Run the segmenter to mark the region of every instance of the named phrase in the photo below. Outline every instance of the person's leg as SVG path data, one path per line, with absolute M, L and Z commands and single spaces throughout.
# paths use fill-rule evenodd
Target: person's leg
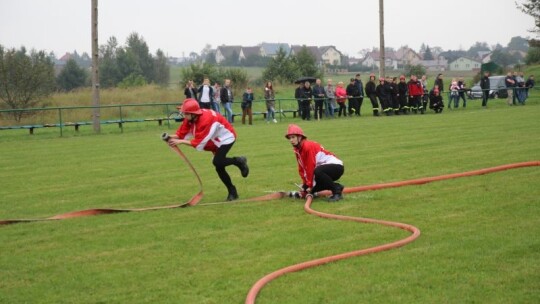
M 227 200 L 233 200 L 238 198 L 238 195 L 235 186 L 234 186 L 230 177 L 225 168 L 228 166 L 233 165 L 237 166 L 241 171 L 243 177 L 247 177 L 249 170 L 247 166 L 247 161 L 245 157 L 226 157 L 235 142 L 227 145 L 223 145 L 218 148 L 214 156 L 213 160 L 213 164 L 219 177 L 223 184 L 227 187 L 229 195 L 228 194 Z
M 252 125 L 252 108 L 250 107 L 246 109 L 248 110 L 247 111 L 249 119 L 249 125 Z
M 320 192 L 318 191 L 328 190 L 332 191 L 332 194 L 341 194 L 342 186 L 334 181 L 338 180 L 344 173 L 344 166 L 335 164 L 328 164 L 316 167 L 314 171 L 315 181 L 315 185 L 312 190 L 313 193 Z
M 232 118 L 233 112 L 232 114 L 231 104 L 230 102 L 226 102 L 225 104 L 224 102 L 225 111 L 227 120 L 231 123 L 232 122 Z
M 247 114 L 247 110 L 246 108 L 242 108 L 242 124 L 245 124 L 245 118 Z

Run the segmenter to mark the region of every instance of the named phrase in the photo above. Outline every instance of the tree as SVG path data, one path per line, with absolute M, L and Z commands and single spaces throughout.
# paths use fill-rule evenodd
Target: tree
M 516 37 L 512 37 L 507 47 L 510 50 L 516 50 L 520 51 L 527 52 L 529 47 L 529 43 L 527 39 L 524 38 L 519 36 L 514 36 Z
M 517 63 L 517 62 L 516 58 L 511 55 L 507 52 L 502 50 L 496 50 L 492 52 L 491 57 L 491 61 L 503 67 L 506 67 L 513 64 Z
M 296 60 L 290 57 L 288 57 L 284 49 L 280 48 L 276 54 L 276 56 L 270 60 L 263 72 L 263 76 L 264 80 L 277 81 L 281 83 L 292 83 L 300 74 L 298 67 L 296 64 Z
M 170 67 L 168 63 L 168 61 L 166 57 L 161 49 L 156 50 L 156 56 L 153 63 L 154 70 L 153 75 L 154 73 L 154 80 L 157 84 L 162 85 L 166 85 L 169 83 L 170 77 Z
M 533 32 L 540 33 L 540 1 L 536 0 L 527 0 L 525 3 L 521 4 L 516 3 L 517 8 L 521 10 L 524 13 L 533 17 L 534 19 L 535 24 L 535 28 L 531 29 L 530 32 Z
M 299 71 L 299 74 L 303 76 L 309 76 L 318 78 L 322 78 L 322 74 L 321 70 L 317 66 L 316 59 L 312 53 L 308 50 L 306 46 L 303 46 L 299 52 L 293 57 L 296 59 L 296 63 Z
M 9 109 L 26 109 L 39 106 L 43 99 L 51 95 L 55 88 L 54 64 L 50 57 L 43 51 L 38 51 L 32 50 L 28 55 L 24 46 L 19 50 L 11 49 L 6 51 L 0 44 L 0 98 Z M 23 111 L 17 111 L 12 114 L 13 118 L 19 122 L 23 116 L 30 114 Z
M 286 52 L 281 47 L 277 52 L 275 57 L 271 58 L 263 72 L 262 76 L 264 80 L 273 81 L 277 81 L 281 83 L 292 83 L 299 75 L 298 69 L 295 63 L 291 58 L 287 56 Z
M 112 87 L 116 86 L 123 78 L 120 73 L 116 59 L 117 55 L 118 45 L 117 39 L 113 36 L 109 38 L 107 45 L 105 45 L 100 47 L 100 61 L 99 65 L 100 77 L 100 86 L 105 88 Z
M 467 56 L 474 58 L 478 57 L 478 52 L 489 52 L 490 50 L 489 45 L 485 42 L 477 42 L 472 46 L 471 46 L 467 52 Z
M 429 46 L 427 46 L 424 53 L 423 58 L 425 60 L 434 60 L 434 59 L 433 55 Z
M 527 65 L 536 64 L 540 63 L 540 48 L 538 47 L 530 47 L 525 58 L 525 62 Z
M 404 67 L 404 71 L 406 75 L 415 75 L 419 77 L 420 77 L 425 74 L 426 74 L 426 70 L 425 67 L 419 64 L 420 65 L 407 65 Z
M 134 32 L 128 36 L 126 43 L 127 45 L 125 49 L 127 53 L 130 53 L 130 57 L 132 57 L 137 67 L 135 72 L 140 72 L 147 82 L 151 82 L 155 80 L 154 77 L 154 62 L 151 55 L 149 51 L 149 47 L 141 36 Z
M 59 74 L 56 79 L 58 87 L 62 90 L 66 91 L 70 91 L 77 88 L 85 86 L 88 76 L 88 74 L 86 70 L 80 67 L 74 59 L 69 59 L 64 67 Z

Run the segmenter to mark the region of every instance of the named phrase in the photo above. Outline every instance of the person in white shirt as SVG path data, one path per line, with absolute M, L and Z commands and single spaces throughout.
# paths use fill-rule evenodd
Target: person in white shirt
M 205 78 L 202 85 L 199 87 L 198 92 L 198 100 L 201 108 L 206 109 L 212 109 L 212 104 L 214 96 L 213 88 L 210 84 L 210 80 L 207 78 Z

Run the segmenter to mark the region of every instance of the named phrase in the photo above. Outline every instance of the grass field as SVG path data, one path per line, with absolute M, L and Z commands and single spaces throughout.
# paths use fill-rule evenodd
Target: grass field
M 0 228 L 0 303 L 242 303 L 251 285 L 261 277 L 279 268 L 307 260 L 395 241 L 408 235 L 405 231 L 373 225 L 331 221 L 304 214 L 301 201 L 285 199 L 276 201 L 197 206 L 192 208 L 100 216 L 50 222 L 11 225 Z M 347 260 L 285 276 L 265 286 L 258 298 L 258 303 L 540 303 L 540 168 L 525 168 L 481 176 L 438 182 L 425 185 L 349 194 L 338 204 L 315 201 L 314 208 L 325 212 L 397 221 L 417 226 L 423 232 L 418 240 L 400 249 Z M 270 191 L 295 190 L 294 183 L 299 181 L 291 148 L 283 137 L 288 123 L 297 122 L 310 138 L 320 142 L 344 160 L 347 169 L 341 181 L 348 187 L 446 174 L 517 162 L 540 160 L 540 99 L 535 95 L 526 106 L 506 107 L 504 100 L 491 100 L 488 109 L 481 109 L 478 101 L 470 101 L 468 108 L 434 114 L 376 118 L 368 115 L 371 107 L 364 105 L 364 117 L 305 122 L 288 118 L 277 124 L 266 124 L 259 120 L 252 126 L 235 125 L 239 138 L 230 155 L 247 155 L 251 170 L 250 176 L 243 180 L 235 167 L 229 170 L 242 198 L 260 196 Z M 130 124 L 120 134 L 114 126 L 105 127 L 102 135 L 92 135 L 89 128 L 60 138 L 57 131 L 44 129 L 29 137 L 26 131 L 3 131 L 0 135 L 0 218 L 39 218 L 76 210 L 101 207 L 130 208 L 165 205 L 183 202 L 197 192 L 197 183 L 187 166 L 158 139 L 162 131 L 175 131 L 152 124 Z M 202 177 L 205 193 L 202 204 L 222 201 L 227 195 L 211 164 L 211 155 L 182 147 Z

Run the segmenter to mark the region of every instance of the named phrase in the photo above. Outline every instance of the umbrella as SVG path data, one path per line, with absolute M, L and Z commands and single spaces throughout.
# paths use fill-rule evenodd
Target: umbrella
M 295 84 L 306 83 L 304 82 L 309 81 L 310 83 L 314 83 L 316 80 L 316 78 L 314 77 L 302 77 L 295 80 Z

